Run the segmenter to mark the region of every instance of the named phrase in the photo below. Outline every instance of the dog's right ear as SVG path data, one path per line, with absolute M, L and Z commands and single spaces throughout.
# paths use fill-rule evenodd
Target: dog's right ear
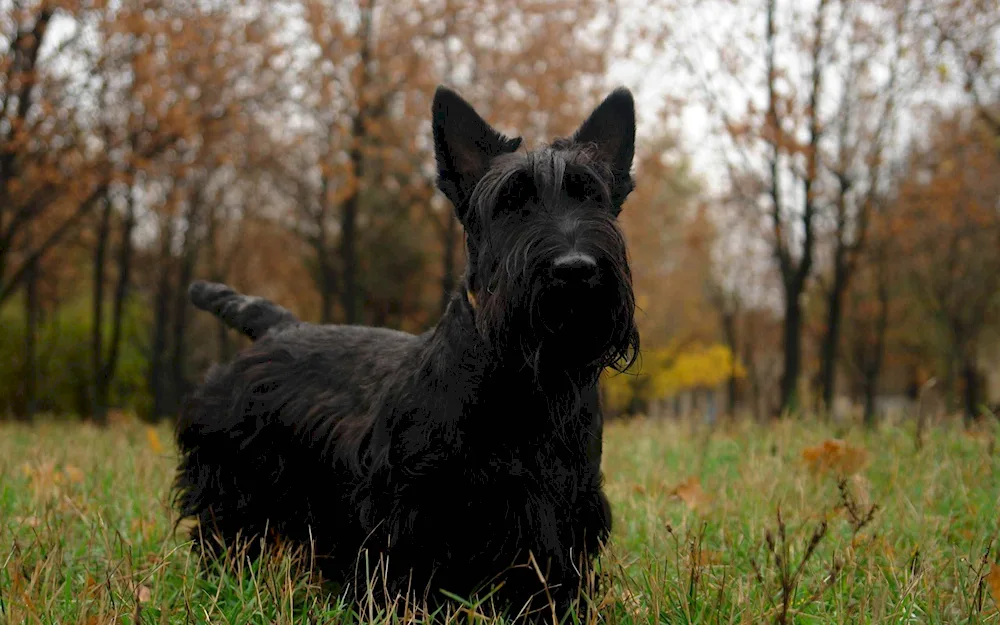
M 516 151 L 522 141 L 521 137 L 509 138 L 494 129 L 478 115 L 471 105 L 455 92 L 440 85 L 435 92 L 432 108 L 432 123 L 438 174 L 437 186 L 454 205 L 460 220 L 464 221 L 468 200 L 474 187 L 488 169 L 491 160 L 499 155 Z
M 634 98 L 627 88 L 618 88 L 611 93 L 590 115 L 573 136 L 573 142 L 591 144 L 596 147 L 597 156 L 609 166 L 613 177 L 612 192 L 612 201 L 618 209 L 635 186 L 630 173 L 634 156 L 636 127 Z

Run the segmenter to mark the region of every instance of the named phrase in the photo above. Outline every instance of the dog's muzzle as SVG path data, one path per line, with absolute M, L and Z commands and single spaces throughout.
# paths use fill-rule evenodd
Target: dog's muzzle
M 600 273 L 598 264 L 594 256 L 576 251 L 571 251 L 556 258 L 549 269 L 549 274 L 555 288 L 587 288 L 596 286 L 600 280 Z

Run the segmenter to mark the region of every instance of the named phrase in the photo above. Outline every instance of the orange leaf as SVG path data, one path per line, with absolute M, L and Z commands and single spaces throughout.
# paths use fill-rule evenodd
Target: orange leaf
M 64 468 L 64 473 L 68 479 L 72 482 L 77 483 L 81 483 L 84 478 L 84 472 L 80 469 L 72 465 L 66 465 Z
M 994 562 L 991 566 L 990 571 L 987 576 L 986 580 L 991 592 L 994 601 L 998 608 L 1000 608 L 1000 564 Z
M 840 439 L 829 439 L 816 446 L 805 448 L 802 453 L 803 458 L 811 470 L 819 473 L 828 472 L 834 472 L 843 476 L 856 474 L 866 466 L 868 461 L 868 454 L 865 449 L 852 446 Z
M 163 446 L 156 430 L 152 427 L 147 427 L 146 432 L 149 445 L 154 454 L 159 454 L 163 452 Z
M 693 476 L 685 480 L 671 491 L 670 496 L 675 497 L 683 501 L 691 510 L 703 507 L 708 503 L 710 498 L 703 490 L 701 486 L 700 481 L 697 477 Z

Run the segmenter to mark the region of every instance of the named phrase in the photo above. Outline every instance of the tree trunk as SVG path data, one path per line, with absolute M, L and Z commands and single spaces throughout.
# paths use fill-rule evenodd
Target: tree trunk
M 736 312 L 724 312 L 722 316 L 722 326 L 724 338 L 732 358 L 732 365 L 727 383 L 727 416 L 731 419 L 735 418 L 738 400 L 738 382 L 736 374 L 738 347 L 737 343 L 736 316 Z
M 25 357 L 22 384 L 22 402 L 21 409 L 16 416 L 19 421 L 28 423 L 33 422 L 37 407 L 37 352 L 38 308 L 37 285 L 39 278 L 39 274 L 37 262 L 32 261 L 25 278 L 25 322 L 24 351 Z
M 747 317 L 745 322 L 744 331 L 744 338 L 742 344 L 742 359 L 746 367 L 749 385 L 752 416 L 756 422 L 762 421 L 761 399 L 761 388 L 758 369 L 756 361 L 754 357 L 754 328 L 752 324 L 752 318 Z
M 963 359 L 962 370 L 962 376 L 964 384 L 963 395 L 964 419 L 966 426 L 969 426 L 976 421 L 979 415 L 979 377 L 975 356 L 967 353 Z
M 344 202 L 342 208 L 341 224 L 342 294 L 342 302 L 345 324 L 355 324 L 360 322 L 358 307 L 359 295 L 357 241 L 357 220 L 361 196 L 365 175 L 365 156 L 362 149 L 367 137 L 366 119 L 369 113 L 367 97 L 370 78 L 373 41 L 373 22 L 374 0 L 369 0 L 360 7 L 361 35 L 360 66 L 361 76 L 357 89 L 357 101 L 358 109 L 352 121 L 351 137 L 352 143 L 349 154 L 354 180 L 354 190 Z
M 794 281 L 785 285 L 785 315 L 783 327 L 783 359 L 784 367 L 780 383 L 781 397 L 781 416 L 794 412 L 798 409 L 798 383 L 801 367 L 801 339 L 802 309 L 800 301 L 802 286 L 800 281 Z
M 958 377 L 956 358 L 953 353 L 948 353 L 945 360 L 944 381 L 945 404 L 949 415 L 953 414 L 957 407 L 956 386 L 956 381 Z
M 172 391 L 170 406 L 170 414 L 175 416 L 187 391 L 187 380 L 185 376 L 187 315 L 189 303 L 187 296 L 187 285 L 191 282 L 197 257 L 197 244 L 194 224 L 198 216 L 192 210 L 188 217 L 188 228 L 185 236 L 184 249 L 178 276 L 178 287 L 175 292 L 172 337 L 171 375 Z
M 7 184 L 5 180 L 6 176 L 6 172 L 0 171 L 0 236 L 3 236 L 5 231 L 6 195 L 5 188 Z M 0 284 L 4 284 L 4 279 L 6 272 L 6 249 L 0 249 Z
M 342 292 L 341 293 L 345 324 L 353 324 L 358 323 L 358 296 L 357 253 L 356 246 L 357 230 L 356 226 L 359 196 L 357 192 L 342 205 L 341 234 L 341 259 L 343 274 Z M 355 175 L 360 176 L 358 164 L 355 169 Z M 356 184 L 360 184 L 359 180 Z
M 170 277 L 172 261 L 170 249 L 170 242 L 173 237 L 173 228 L 171 222 L 162 235 L 161 248 L 159 261 L 160 267 L 154 306 L 153 337 L 150 358 L 149 383 L 152 405 L 150 416 L 155 422 L 167 413 L 165 379 L 164 372 L 166 357 L 170 302 L 172 298 L 172 291 Z
M 35 22 L 30 31 L 16 28 L 13 38 L 7 40 L 8 45 L 4 52 L 4 102 L 0 117 L 5 119 L 8 130 L 0 135 L 0 225 L 0 239 L 8 244 L 0 244 L 0 285 L 5 286 L 0 292 L 0 303 L 15 286 L 16 278 L 4 284 L 7 254 L 14 249 L 10 244 L 16 234 L 18 218 L 15 212 L 9 226 L 10 231 L 5 230 L 6 221 L 3 217 L 10 206 L 10 185 L 17 177 L 19 149 L 11 145 L 11 139 L 15 129 L 24 124 L 32 104 L 36 100 L 33 96 L 41 83 L 33 78 L 41 49 L 45 42 L 48 29 L 56 7 L 43 5 L 38 11 Z M 32 249 L 30 241 L 32 224 L 30 220 L 21 220 L 21 227 L 26 228 L 26 250 L 29 257 Z M 8 108 L 12 101 L 18 102 L 16 108 Z M 37 266 L 31 266 L 31 271 L 37 270 Z M 36 276 L 24 276 L 30 280 Z M 15 84 L 18 88 L 12 89 Z
M 218 205 L 213 205 L 213 209 L 209 212 L 208 231 L 206 237 L 208 265 L 210 269 L 212 282 L 224 283 L 227 270 L 231 264 L 232 255 L 224 262 L 221 258 L 220 243 L 218 239 L 218 233 L 220 217 Z M 217 342 L 217 359 L 221 362 L 228 361 L 232 352 L 228 328 L 223 321 L 217 320 L 216 324 Z
M 106 264 L 105 260 L 110 234 L 113 209 L 110 199 L 105 196 L 97 229 L 93 261 L 91 351 L 91 359 L 90 370 L 93 377 L 89 396 L 88 416 L 96 423 L 100 425 L 106 424 L 107 406 L 102 404 L 101 399 L 102 374 L 104 369 L 103 358 L 103 314 L 104 308 L 103 303 Z
M 815 240 L 813 219 L 817 210 L 814 186 L 819 178 L 819 144 L 821 137 L 819 110 L 822 82 L 821 54 L 824 48 L 824 21 L 826 0 L 819 0 L 815 18 L 814 37 L 812 48 L 812 69 L 808 111 L 809 142 L 806 154 L 805 174 L 802 180 L 804 204 L 801 220 L 803 239 L 801 257 L 795 262 L 785 241 L 780 206 L 781 195 L 777 178 L 780 140 L 775 138 L 771 163 L 771 199 L 774 204 L 773 213 L 776 250 L 784 286 L 786 315 L 784 325 L 784 368 L 781 384 L 782 403 L 781 414 L 795 413 L 799 408 L 798 383 L 801 370 L 802 295 L 812 268 Z M 767 22 L 769 110 L 770 125 L 777 133 L 781 133 L 775 98 L 775 4 L 773 0 L 768 3 Z
M 94 414 L 95 423 L 106 424 L 111 401 L 111 390 L 117 371 L 123 327 L 124 309 L 128 293 L 132 258 L 132 234 L 135 224 L 134 202 L 128 196 L 128 203 L 122 223 L 121 239 L 117 261 L 118 274 L 114 295 L 112 313 L 111 338 L 107 356 L 104 360 L 96 389 L 96 404 L 101 412 Z
M 869 428 L 874 428 L 876 421 L 876 401 L 878 372 L 873 368 L 867 368 L 864 373 L 863 386 L 863 392 L 864 410 L 863 417 L 864 425 Z
M 443 314 L 447 307 L 455 290 L 457 281 L 456 272 L 456 249 L 458 234 L 458 222 L 455 216 L 449 211 L 443 239 L 443 266 L 441 304 L 441 313 Z
M 319 285 L 321 300 L 320 323 L 329 324 L 334 322 L 334 304 L 337 287 L 337 278 L 336 269 L 329 258 L 328 252 L 321 246 L 316 246 L 316 252 L 317 256 Z
M 822 340 L 820 368 L 820 383 L 822 391 L 822 408 L 828 415 L 832 414 L 835 397 L 836 371 L 839 353 L 843 300 L 848 283 L 848 269 L 843 255 L 842 244 L 838 242 L 834 262 L 834 277 L 827 299 L 826 331 Z
M 889 314 L 889 286 L 884 266 L 885 259 L 880 256 L 878 260 L 878 291 L 879 311 L 875 328 L 875 341 L 873 354 L 865 369 L 865 397 L 864 422 L 867 427 L 874 427 L 876 418 L 876 409 L 875 402 L 886 349 Z

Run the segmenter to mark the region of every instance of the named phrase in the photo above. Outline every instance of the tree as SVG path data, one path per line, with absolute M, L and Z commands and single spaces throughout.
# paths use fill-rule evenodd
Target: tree
M 169 6 L 137 0 L 118 7 L 102 25 L 101 84 L 113 86 L 102 91 L 104 148 L 112 155 L 105 174 L 121 203 L 122 238 L 111 341 L 107 357 L 100 354 L 103 263 L 99 244 L 95 253 L 95 301 L 94 361 L 97 371 L 94 415 L 99 421 L 107 407 L 106 388 L 114 374 L 120 331 L 120 311 L 128 289 L 132 252 L 130 239 L 140 210 L 158 240 L 157 275 L 155 279 L 149 379 L 154 418 L 174 411 L 186 386 L 187 283 L 193 278 L 205 236 L 207 216 L 230 189 L 234 170 L 245 166 L 256 150 L 244 141 L 251 136 L 246 108 L 263 102 L 275 82 L 276 72 L 270 67 L 278 49 L 272 37 L 274 25 L 265 8 L 246 3 L 234 14 L 230 5 Z
M 856 278 L 845 295 L 844 317 L 846 329 L 845 336 L 847 346 L 846 363 L 856 379 L 862 401 L 864 423 L 870 427 L 874 426 L 876 415 L 876 398 L 890 340 L 890 319 L 897 325 L 903 324 L 900 317 L 899 266 L 894 237 L 889 229 L 884 207 L 870 215 L 868 242 L 854 257 Z
M 968 423 L 978 416 L 981 391 L 978 348 L 1000 313 L 1000 214 L 995 201 L 1000 195 L 1000 182 L 995 174 L 998 166 L 993 134 L 988 124 L 975 120 L 966 110 L 950 115 L 940 115 L 931 121 L 931 133 L 927 145 L 914 147 L 891 226 L 899 237 L 900 254 L 906 258 L 905 271 L 915 300 L 926 314 L 936 332 L 930 337 L 942 357 L 946 389 L 953 393 L 961 378 L 962 406 Z
M 739 199 L 739 210 L 766 224 L 765 236 L 781 287 L 783 315 L 781 404 L 783 413 L 795 408 L 803 363 L 803 331 L 806 301 L 814 279 L 824 266 L 825 240 L 831 241 L 830 276 L 825 293 L 826 306 L 820 377 L 827 403 L 832 402 L 838 353 L 842 301 L 864 241 L 870 208 L 887 183 L 881 172 L 885 154 L 896 142 L 894 121 L 903 87 L 901 66 L 912 67 L 908 53 L 920 43 L 913 39 L 914 12 L 909 2 L 830 0 L 801 3 L 744 0 L 739 2 L 667 3 L 688 15 L 695 12 L 705 24 L 727 23 L 726 38 L 694 29 L 675 47 L 700 96 L 692 104 L 706 108 L 716 123 L 730 188 L 728 203 Z
M 813 270 L 822 187 L 821 148 L 827 125 L 823 104 L 832 67 L 830 49 L 837 30 L 833 22 L 836 0 L 818 0 L 817 4 L 801 10 L 781 9 L 777 0 L 767 0 L 763 9 L 763 23 L 748 22 L 730 36 L 741 39 L 741 46 L 731 46 L 730 37 L 710 52 L 713 63 L 720 63 L 734 79 L 726 85 L 717 72 L 709 76 L 706 60 L 694 58 L 687 45 L 678 45 L 684 64 L 699 81 L 706 104 L 720 122 L 727 147 L 727 164 L 735 194 L 747 200 L 743 210 L 759 213 L 768 225 L 768 240 L 781 283 L 783 298 L 783 371 L 781 385 L 781 404 L 783 413 L 797 408 L 797 389 L 802 363 L 803 296 Z M 699 4 L 699 11 L 720 11 L 714 2 Z M 729 15 L 750 11 L 752 7 L 742 4 Z M 732 90 L 739 90 L 739 101 L 732 98 Z
M 924 35 L 933 45 L 927 60 L 944 82 L 957 83 L 968 97 L 977 115 L 995 137 L 1000 137 L 1000 109 L 996 106 L 1000 100 L 1000 0 L 926 0 L 920 3 L 920 10 L 923 17 Z
M 910 2 L 882 6 L 844 3 L 841 19 L 844 54 L 840 79 L 841 100 L 833 119 L 836 135 L 834 146 L 823 164 L 835 180 L 834 188 L 829 194 L 833 220 L 830 277 L 824 281 L 826 305 L 824 329 L 821 344 L 819 383 L 823 410 L 832 411 L 839 358 L 844 298 L 865 249 L 873 213 L 892 185 L 887 169 L 892 162 L 891 151 L 897 141 L 897 105 L 912 88 L 912 84 L 903 84 L 901 65 L 908 60 L 904 50 L 912 35 Z M 868 367 L 880 366 L 880 356 L 868 362 Z M 869 259 L 879 263 L 879 251 Z
M 87 149 L 86 132 L 80 125 L 80 102 L 86 100 L 85 86 L 52 69 L 78 48 L 79 36 L 100 14 L 98 10 L 84 9 L 75 2 L 47 2 L 43 3 L 14 3 L 5 19 L 0 20 L 0 148 L 0 305 L 30 278 L 37 277 L 38 263 L 82 223 L 104 188 L 89 172 L 90 165 L 99 155 Z M 60 18 L 71 32 L 56 44 L 51 45 L 51 24 Z
M 769 251 L 761 245 L 761 239 L 754 230 L 759 224 L 751 223 L 731 204 L 742 205 L 743 198 L 721 198 L 710 213 L 715 238 L 710 258 L 711 270 L 706 277 L 707 300 L 716 315 L 724 344 L 747 370 L 746 381 L 750 383 L 751 397 L 749 402 L 756 417 L 761 416 L 764 381 L 759 369 L 762 320 L 766 318 L 767 305 L 770 298 L 769 283 L 773 278 L 769 265 Z M 741 402 L 741 385 L 734 367 L 728 381 L 728 415 L 734 417 Z
M 306 121 L 287 137 L 289 149 L 281 169 L 295 207 L 286 220 L 310 248 L 308 259 L 321 299 L 320 320 L 330 322 L 336 317 L 347 323 L 363 322 L 359 305 L 363 291 L 363 255 L 359 247 L 369 223 L 368 189 L 378 189 L 380 199 L 395 193 L 398 203 L 424 208 L 437 226 L 444 268 L 440 284 L 450 293 L 456 282 L 458 226 L 448 206 L 434 199 L 433 157 L 426 134 L 431 95 L 438 83 L 447 82 L 500 126 L 535 137 L 570 131 L 603 90 L 599 82 L 611 56 L 606 46 L 582 45 L 579 33 L 588 28 L 594 31 L 587 39 L 609 32 L 614 23 L 598 24 L 595 17 L 608 12 L 605 4 L 589 0 L 562 7 L 548 2 L 485 3 L 454 0 L 443 3 L 411 2 L 383 3 L 365 0 L 345 6 L 312 0 L 294 4 L 301 9 L 302 46 L 293 46 L 292 83 L 309 86 L 287 106 Z M 505 105 L 492 114 L 501 77 Z
M 430 77 L 425 56 L 417 51 L 425 49 L 430 33 L 426 30 L 437 9 L 428 3 L 382 3 L 365 0 L 346 6 L 314 0 L 304 0 L 295 6 L 301 13 L 302 45 L 292 44 L 293 63 L 286 79 L 307 87 L 287 105 L 306 121 L 288 140 L 292 151 L 282 164 L 297 211 L 289 216 L 293 227 L 313 251 L 311 260 L 317 287 L 322 296 L 320 320 L 326 324 L 334 320 L 334 296 L 339 294 L 344 323 L 360 323 L 361 290 L 359 255 L 359 232 L 364 188 L 388 181 L 370 179 L 372 170 L 392 178 L 396 168 L 412 166 L 410 159 L 400 158 L 414 142 L 412 137 L 395 144 L 386 138 L 392 126 L 412 112 L 414 94 Z

